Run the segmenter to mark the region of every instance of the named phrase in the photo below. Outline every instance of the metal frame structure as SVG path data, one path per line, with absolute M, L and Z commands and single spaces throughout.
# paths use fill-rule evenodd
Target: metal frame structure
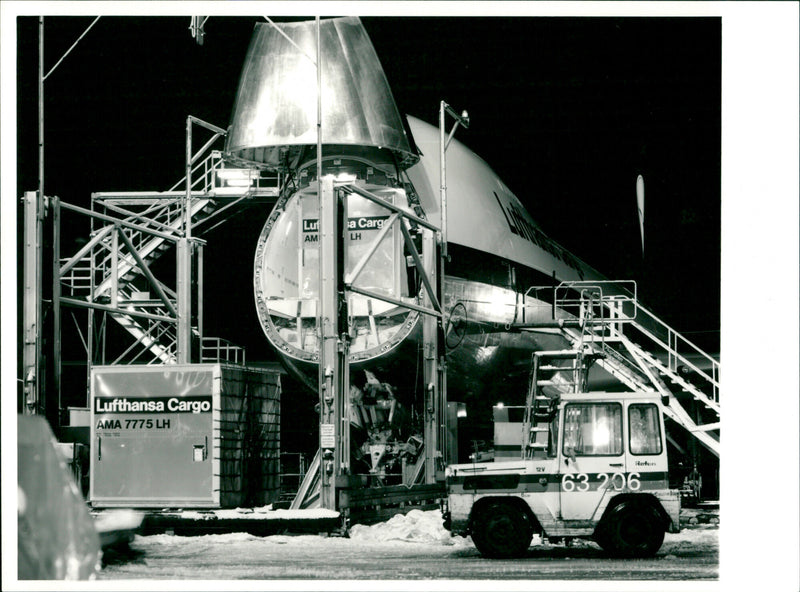
M 43 117 L 40 111 L 40 191 L 25 195 L 26 237 L 25 342 L 24 357 L 26 372 L 24 407 L 31 413 L 42 412 L 41 386 L 39 365 L 41 357 L 42 229 L 45 209 L 50 203 L 53 227 L 53 260 L 54 374 L 60 377 L 62 361 L 60 355 L 62 307 L 87 310 L 85 333 L 72 313 L 85 352 L 88 372 L 95 361 L 118 363 L 191 363 L 194 358 L 207 360 L 212 350 L 244 360 L 244 353 L 230 343 L 213 342 L 205 347 L 202 325 L 202 241 L 193 236 L 193 228 L 243 200 L 265 194 L 261 187 L 249 187 L 237 195 L 215 193 L 214 179 L 224 164 L 218 152 L 205 156 L 216 141 L 227 131 L 189 115 L 186 121 L 186 176 L 167 192 L 109 192 L 92 194 L 91 210 L 43 196 Z M 457 119 L 446 143 L 442 127 L 442 172 L 441 195 L 442 229 L 355 186 L 334 186 L 332 180 L 320 179 L 321 269 L 320 346 L 320 471 L 323 507 L 337 507 L 336 485 L 349 470 L 349 383 L 346 291 L 386 300 L 385 296 L 373 294 L 354 285 L 368 258 L 376 251 L 380 236 L 353 272 L 344 278 L 345 247 L 342 223 L 346 224 L 346 194 L 355 193 L 392 211 L 385 232 L 397 223 L 424 285 L 419 305 L 389 298 L 388 302 L 424 313 L 425 429 L 425 480 L 434 484 L 441 457 L 441 446 L 445 433 L 446 369 L 444 353 L 442 300 L 446 254 L 446 148 L 458 125 L 468 126 L 466 114 L 459 116 L 442 101 L 441 125 L 447 112 Z M 61 259 L 62 223 L 64 213 L 89 219 L 89 241 L 70 257 Z M 106 360 L 106 334 L 109 316 L 133 336 L 133 343 L 111 360 Z M 165 248 L 172 246 L 176 249 L 174 289 L 156 275 L 151 265 Z M 317 170 L 321 172 L 321 82 L 319 24 L 317 20 L 317 93 L 318 115 Z M 195 154 L 191 148 L 195 125 L 214 134 Z M 422 233 L 422 254 L 417 251 L 408 229 L 410 223 Z M 223 200 L 229 202 L 209 216 L 206 210 Z M 40 58 L 40 108 L 42 104 L 44 73 Z M 265 191 L 275 198 L 282 183 L 278 182 Z M 193 323 L 192 298 L 197 298 L 197 321 Z M 40 19 L 40 51 L 43 55 L 43 19 Z M 198 356 L 193 351 L 196 338 L 201 343 Z M 61 406 L 61 391 L 57 383 L 57 398 Z M 99 323 L 94 316 L 99 311 L 103 316 Z M 201 33 L 202 23 L 192 33 Z
M 442 328 L 441 284 L 435 281 L 435 235 L 441 231 L 433 224 L 384 200 L 361 188 L 349 183 L 336 184 L 332 175 L 321 178 L 320 211 L 320 321 L 321 340 L 319 367 L 320 417 L 320 503 L 323 508 L 340 509 L 336 487 L 347 487 L 350 468 L 349 334 L 347 308 L 347 292 L 353 292 L 423 313 L 437 325 L 436 335 L 425 335 L 426 356 L 426 386 L 425 439 L 426 483 L 435 482 L 437 452 L 440 448 L 439 433 L 443 395 L 436 387 L 436 379 L 441 373 L 437 346 Z M 394 225 L 398 225 L 422 281 L 423 288 L 419 305 L 354 286 L 361 271 L 376 251 L 382 240 Z M 392 214 L 349 274 L 345 272 L 343 263 L 346 259 L 346 245 L 347 195 L 355 194 L 389 210 Z M 423 233 L 423 254 L 418 252 L 406 224 L 413 224 Z
M 443 445 L 447 438 L 446 349 L 443 345 L 444 335 L 444 315 L 442 303 L 447 252 L 446 209 L 446 150 L 458 126 L 469 127 L 469 117 L 465 111 L 460 116 L 442 100 L 440 104 L 440 196 L 441 228 L 408 212 L 353 184 L 336 184 L 332 176 L 318 178 L 320 213 L 319 217 L 320 297 L 320 353 L 318 383 L 320 399 L 320 425 L 319 500 L 322 508 L 339 509 L 338 487 L 346 487 L 350 470 L 349 332 L 347 317 L 347 292 L 353 292 L 423 313 L 423 335 L 425 402 L 424 419 L 425 483 L 435 484 L 439 460 L 443 460 Z M 417 305 L 354 286 L 355 281 L 388 232 L 395 224 L 400 228 L 405 246 L 410 253 L 423 285 L 421 304 Z M 367 250 L 349 274 L 345 274 L 347 204 L 346 195 L 355 194 L 389 210 L 390 216 Z M 422 255 L 418 252 L 406 223 L 415 225 L 422 233 Z M 445 119 L 448 114 L 455 118 L 455 123 L 445 139 Z M 317 170 L 321 171 L 321 147 L 318 134 Z M 321 104 L 318 90 L 318 129 L 321 128 Z M 318 78 L 321 71 L 318 42 L 317 66 Z
M 216 141 L 226 134 L 225 130 L 189 115 L 186 125 L 186 176 L 166 192 L 106 192 L 92 194 L 92 206 L 90 210 L 51 198 L 53 230 L 53 303 L 56 352 L 54 358 L 55 374 L 60 375 L 61 306 L 88 310 L 86 334 L 79 332 L 89 367 L 98 359 L 103 363 L 190 363 L 194 361 L 226 361 L 243 364 L 246 357 L 242 349 L 224 340 L 206 337 L 203 332 L 203 240 L 193 235 L 193 230 L 246 200 L 275 199 L 281 180 L 280 176 L 261 177 L 259 171 L 226 168 L 220 152 L 211 149 Z M 90 222 L 90 240 L 69 258 L 60 258 L 62 213 L 76 213 Z M 133 336 L 134 342 L 112 360 L 106 360 L 107 317 L 111 317 Z M 151 264 L 170 246 L 176 249 L 174 289 L 156 276 Z M 193 128 L 196 124 L 214 134 L 198 151 L 192 152 Z M 238 188 L 221 188 L 223 171 L 228 174 L 237 173 L 247 182 Z M 96 354 L 94 313 L 99 311 L 104 315 L 99 325 Z M 191 313 L 193 299 L 197 304 L 196 314 Z M 142 290 L 143 286 L 154 293 L 154 298 Z M 184 190 L 176 190 L 183 183 Z

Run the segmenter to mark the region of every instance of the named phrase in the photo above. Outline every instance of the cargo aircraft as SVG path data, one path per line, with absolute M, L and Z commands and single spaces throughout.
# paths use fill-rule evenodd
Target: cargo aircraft
M 511 190 L 480 157 L 454 138 L 447 149 L 447 249 L 443 301 L 449 398 L 464 402 L 469 410 L 473 438 L 491 440 L 491 410 L 493 404 L 524 405 L 532 351 L 572 348 L 563 331 L 543 326 L 565 312 L 554 310 L 554 287 L 565 282 L 603 282 L 607 278 L 548 237 Z M 316 68 L 317 26 L 314 21 L 257 24 L 242 73 L 225 150 L 229 164 L 281 172 L 284 181 L 278 202 L 268 217 L 256 245 L 254 268 L 254 300 L 263 331 L 289 371 L 317 393 L 319 267 Z M 376 251 L 359 272 L 354 286 L 388 297 L 388 301 L 351 292 L 348 296 L 352 397 L 355 404 L 353 423 L 366 437 L 364 460 L 374 473 L 392 457 L 365 453 L 379 444 L 395 451 L 409 452 L 408 441 L 418 440 L 422 365 L 422 314 L 390 301 L 417 302 L 422 285 L 397 224 L 389 225 L 391 211 L 358 195 L 348 195 L 345 271 L 350 273 L 374 240 L 381 240 Z M 401 117 L 373 46 L 357 17 L 320 20 L 322 175 L 334 175 L 432 223 L 440 225 L 440 129 L 412 116 Z M 598 367 L 588 377 L 595 387 L 609 383 L 610 376 Z M 514 330 L 541 322 L 541 330 Z

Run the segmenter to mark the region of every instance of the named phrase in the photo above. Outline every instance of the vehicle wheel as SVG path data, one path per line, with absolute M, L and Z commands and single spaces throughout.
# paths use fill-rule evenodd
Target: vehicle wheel
M 529 519 L 522 510 L 506 503 L 494 503 L 482 509 L 473 520 L 471 531 L 473 541 L 482 555 L 492 558 L 504 558 L 517 557 L 523 555 L 530 545 L 532 537 L 532 530 Z
M 651 557 L 656 553 L 663 543 L 665 530 L 655 509 L 650 506 L 637 505 L 623 503 L 613 509 L 600 526 L 595 536 L 595 540 L 606 550 L 611 554 L 622 557 Z

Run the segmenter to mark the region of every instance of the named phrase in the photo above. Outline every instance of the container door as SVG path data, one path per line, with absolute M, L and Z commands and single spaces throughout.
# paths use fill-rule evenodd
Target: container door
M 559 465 L 561 516 L 563 520 L 582 521 L 592 520 L 599 505 L 608 488 L 621 489 L 625 487 L 625 458 L 623 442 L 623 411 L 621 403 L 611 402 L 568 403 L 564 409 L 564 426 L 559 453 Z
M 212 487 L 212 461 L 209 448 L 209 437 L 212 433 L 211 413 L 196 414 L 154 414 L 150 415 L 124 414 L 111 415 L 110 420 L 98 415 L 93 453 L 92 496 L 94 501 L 114 504 L 156 505 L 213 502 Z

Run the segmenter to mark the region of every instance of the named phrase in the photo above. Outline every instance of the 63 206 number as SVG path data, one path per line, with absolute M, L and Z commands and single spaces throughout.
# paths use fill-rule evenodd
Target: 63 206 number
M 638 472 L 632 472 L 627 474 L 623 473 L 614 473 L 610 475 L 606 473 L 601 473 L 597 474 L 598 484 L 596 489 L 601 490 L 611 487 L 616 491 L 628 489 L 632 491 L 637 491 L 641 488 L 640 475 Z M 561 481 L 562 492 L 588 492 L 591 488 L 590 483 L 591 479 L 590 475 L 585 473 L 579 473 L 575 474 L 564 474 Z

